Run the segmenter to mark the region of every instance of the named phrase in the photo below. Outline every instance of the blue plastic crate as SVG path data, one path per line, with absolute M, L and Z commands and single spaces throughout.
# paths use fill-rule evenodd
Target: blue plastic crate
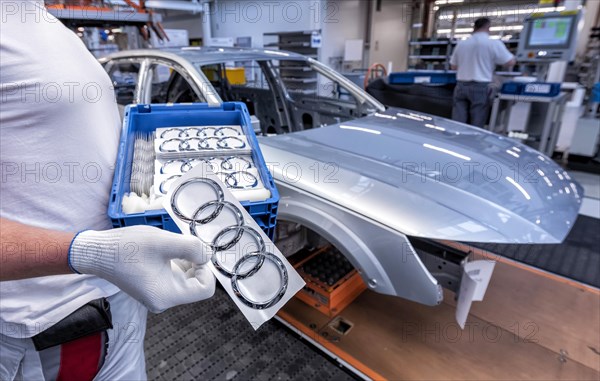
M 218 107 L 210 107 L 205 103 L 187 104 L 171 104 L 131 105 L 126 108 L 120 140 L 118 155 L 108 209 L 108 214 L 112 221 L 114 227 L 121 227 L 135 225 L 146 225 L 155 226 L 169 231 L 181 232 L 175 223 L 164 209 L 134 214 L 124 214 L 121 205 L 123 195 L 130 191 L 131 166 L 133 155 L 133 149 L 136 132 L 142 132 L 149 133 L 161 127 L 170 127 L 212 125 L 241 125 L 247 137 L 252 148 L 252 156 L 264 185 L 271 192 L 271 197 L 264 201 L 257 202 L 241 201 L 241 205 L 245 208 L 267 235 L 273 240 L 279 199 L 279 194 L 270 173 L 266 168 L 264 159 L 252 128 L 250 117 L 245 104 L 237 102 L 226 102 Z
M 560 94 L 561 88 L 561 83 L 531 82 L 533 83 L 528 83 L 524 85 L 523 91 L 523 95 L 536 96 L 550 97 L 554 97 Z
M 419 84 L 417 83 L 426 84 L 452 84 L 456 83 L 456 73 L 424 72 L 397 72 L 395 73 L 391 73 L 388 78 L 388 82 L 391 84 Z
M 520 82 L 507 82 L 502 85 L 500 93 L 504 94 L 513 95 L 521 95 L 525 84 Z
M 600 103 L 600 82 L 594 85 L 592 92 L 592 102 L 596 102 Z
M 554 97 L 560 94 L 561 84 L 559 83 L 531 82 L 526 83 L 522 82 L 507 82 L 502 85 L 501 93 L 506 94 L 513 95 L 536 96 L 550 97 Z

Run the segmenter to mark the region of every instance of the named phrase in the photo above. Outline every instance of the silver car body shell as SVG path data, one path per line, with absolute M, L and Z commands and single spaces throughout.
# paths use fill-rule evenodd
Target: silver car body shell
M 116 53 L 101 61 L 132 58 L 168 59 L 185 68 L 201 89 L 213 89 L 198 67 L 206 64 L 250 60 L 293 59 L 310 61 L 316 69 L 344 84 L 355 97 L 371 104 L 376 112 L 367 117 L 321 128 L 259 139 L 262 151 L 279 188 L 281 196 L 278 218 L 302 224 L 315 231 L 338 247 L 359 270 L 370 288 L 377 292 L 398 296 L 429 305 L 438 304 L 442 299 L 441 287 L 416 254 L 407 236 L 438 240 L 507 243 L 559 243 L 565 238 L 576 219 L 584 191 L 565 171 L 544 155 L 516 141 L 473 127 L 438 117 L 401 109 L 385 109 L 379 102 L 339 74 L 314 60 L 293 53 L 252 49 L 193 48 L 174 51 L 145 50 Z
M 277 180 L 288 183 L 315 195 L 327 199 L 407 235 L 431 239 L 476 242 L 513 243 L 561 243 L 576 220 L 582 199 L 582 188 L 560 167 L 539 152 L 515 141 L 483 130 L 437 117 L 399 109 L 390 109 L 384 113 L 318 129 L 261 139 L 262 149 L 267 161 L 272 161 Z M 319 165 L 330 170 L 328 178 L 316 179 L 312 174 Z M 277 167 L 287 170 L 278 174 Z M 297 171 L 301 176 L 293 177 Z
M 303 224 L 335 244 L 361 272 L 370 288 L 381 293 L 398 296 L 429 305 L 435 305 L 442 300 L 441 287 L 425 267 L 406 235 L 430 239 L 475 242 L 517 243 L 561 243 L 577 217 L 584 191 L 565 171 L 548 158 L 526 146 L 488 132 L 441 118 L 398 109 L 390 109 L 384 113 L 318 129 L 260 139 L 261 148 L 276 180 L 281 196 L 279 218 Z

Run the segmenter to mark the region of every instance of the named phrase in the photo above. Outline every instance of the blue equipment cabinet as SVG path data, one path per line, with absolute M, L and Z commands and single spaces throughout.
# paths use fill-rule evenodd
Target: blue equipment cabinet
M 554 97 L 560 94 L 561 88 L 561 83 L 533 82 L 528 83 L 520 82 L 507 82 L 502 85 L 501 92 L 502 94 L 517 95 L 531 96 Z
M 389 74 L 388 78 L 388 82 L 393 85 L 404 84 L 456 84 L 456 73 L 431 72 L 423 71 L 421 72 L 397 72 Z

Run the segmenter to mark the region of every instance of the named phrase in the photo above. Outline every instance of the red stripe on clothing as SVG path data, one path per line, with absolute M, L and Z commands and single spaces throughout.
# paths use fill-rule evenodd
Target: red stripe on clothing
M 97 333 L 61 345 L 61 349 L 60 366 L 58 374 L 57 381 L 92 381 L 99 369 L 100 359 L 102 352 L 102 333 Z

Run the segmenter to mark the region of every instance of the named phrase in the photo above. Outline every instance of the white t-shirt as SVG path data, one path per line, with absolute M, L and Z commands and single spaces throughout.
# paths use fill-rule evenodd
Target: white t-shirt
M 46 11 L 42 1 L 0 1 L 0 162 L 1 168 L 0 195 L 0 215 L 4 218 L 43 228 L 74 232 L 86 229 L 102 230 L 111 228 L 107 208 L 119 140 L 120 119 L 111 82 L 107 74 L 77 36 Z M 54 324 L 90 300 L 115 294 L 117 287 L 97 277 L 84 275 L 64 275 L 0 282 L 0 333 L 12 337 L 30 337 Z M 51 245 L 43 248 L 34 237 L 24 237 L 31 243 L 25 248 L 3 242 L 4 255 L 19 255 L 32 262 L 38 256 L 52 256 L 56 249 Z
M 457 81 L 492 82 L 495 65 L 503 65 L 515 58 L 500 40 L 489 39 L 489 33 L 483 32 L 476 32 L 469 38 L 458 43 L 450 60 L 450 64 L 458 67 L 457 72 Z

